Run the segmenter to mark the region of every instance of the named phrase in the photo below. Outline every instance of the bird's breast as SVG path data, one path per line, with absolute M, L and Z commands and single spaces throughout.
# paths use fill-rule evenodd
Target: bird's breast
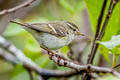
M 41 47 L 49 49 L 54 50 L 58 49 L 68 44 L 68 37 L 67 36 L 65 37 L 58 37 L 48 33 L 40 33 L 38 38 L 37 36 L 37 39 Z

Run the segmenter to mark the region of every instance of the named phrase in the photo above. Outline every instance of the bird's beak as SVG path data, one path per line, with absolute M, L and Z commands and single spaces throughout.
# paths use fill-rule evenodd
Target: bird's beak
M 79 32 L 76 33 L 79 35 L 83 36 L 85 35 Z

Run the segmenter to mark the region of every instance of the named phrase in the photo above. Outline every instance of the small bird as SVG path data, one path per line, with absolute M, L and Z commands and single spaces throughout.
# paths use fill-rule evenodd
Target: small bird
M 23 26 L 24 29 L 32 34 L 35 39 L 37 40 L 41 47 L 49 51 L 50 50 L 56 50 L 62 48 L 62 47 L 67 45 L 74 39 L 78 36 L 80 35 L 84 35 L 82 34 L 81 34 L 78 27 L 74 24 L 70 22 L 66 21 L 54 21 L 43 23 L 22 23 L 14 21 L 10 21 L 10 22 L 18 24 L 22 26 Z

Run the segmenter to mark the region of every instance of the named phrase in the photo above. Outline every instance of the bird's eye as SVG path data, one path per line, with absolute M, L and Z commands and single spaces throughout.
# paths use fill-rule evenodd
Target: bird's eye
M 76 31 L 76 29 L 73 29 L 73 31 Z

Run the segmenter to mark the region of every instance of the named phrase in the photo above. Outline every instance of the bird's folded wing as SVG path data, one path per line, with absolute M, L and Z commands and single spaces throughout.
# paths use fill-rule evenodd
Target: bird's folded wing
M 42 32 L 40 31 L 52 34 L 59 37 L 65 37 L 67 33 L 66 26 L 67 26 L 64 21 L 59 21 L 61 22 L 57 22 L 43 23 L 24 23 L 29 25 L 29 28 L 33 29 L 39 32 Z M 26 27 L 27 27 L 27 26 L 26 25 Z

